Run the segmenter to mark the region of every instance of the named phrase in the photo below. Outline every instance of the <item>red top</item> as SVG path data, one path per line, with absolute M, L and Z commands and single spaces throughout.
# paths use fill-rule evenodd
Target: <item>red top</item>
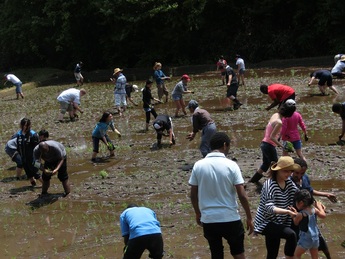
M 277 99 L 280 103 L 281 102 L 285 100 L 289 97 L 295 92 L 293 88 L 289 86 L 280 84 L 272 84 L 268 86 L 268 93 L 269 97 L 273 100 Z

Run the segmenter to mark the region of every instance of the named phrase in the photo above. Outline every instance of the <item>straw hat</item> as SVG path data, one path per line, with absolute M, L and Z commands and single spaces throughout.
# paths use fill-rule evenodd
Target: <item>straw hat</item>
M 301 170 L 301 169 L 300 165 L 296 164 L 295 163 L 293 158 L 289 156 L 281 156 L 278 161 L 278 162 L 274 164 L 271 166 L 271 170 L 275 171 L 282 170 L 288 170 L 297 171 Z
M 119 68 L 115 68 L 114 71 L 113 75 L 117 74 L 118 72 L 122 72 L 123 70 Z

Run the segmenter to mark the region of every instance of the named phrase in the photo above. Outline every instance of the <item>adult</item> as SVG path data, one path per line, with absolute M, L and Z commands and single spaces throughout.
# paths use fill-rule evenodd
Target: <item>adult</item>
M 138 106 L 138 104 L 134 102 L 134 101 L 131 96 L 131 93 L 140 91 L 138 90 L 138 86 L 134 84 L 129 84 L 127 83 L 125 88 L 126 92 L 126 99 L 127 105 L 130 101 L 133 105 Z
M 336 62 L 341 59 L 341 57 L 345 54 L 336 54 L 334 57 L 334 63 L 338 63 Z
M 93 150 L 91 161 L 94 162 L 98 162 L 97 155 L 99 151 L 99 142 L 102 141 L 107 147 L 110 153 L 110 157 L 112 157 L 116 154 L 114 154 L 115 147 L 111 140 L 107 134 L 108 129 L 111 128 L 112 131 L 116 132 L 119 137 L 121 137 L 121 134 L 115 126 L 113 120 L 113 115 L 109 112 L 104 112 L 101 118 L 94 128 L 92 132 Z
M 226 239 L 230 247 L 230 251 L 233 257 L 238 259 L 245 258 L 244 251 L 244 228 L 239 214 L 236 193 L 246 214 L 246 221 L 248 234 L 253 233 L 253 223 L 248 198 L 243 185 L 244 181 L 239 166 L 233 161 L 226 157 L 230 148 L 230 139 L 224 132 L 217 132 L 212 137 L 210 141 L 211 151 L 204 159 L 198 161 L 194 164 L 189 182 L 191 189 L 190 195 L 192 204 L 195 212 L 197 225 L 203 226 L 204 236 L 208 241 L 212 258 L 224 258 L 224 251 L 222 242 L 222 238 Z
M 343 78 L 345 74 L 345 72 L 342 71 L 345 69 L 345 55 L 343 55 L 336 63 L 334 67 L 332 68 L 331 73 L 334 76 L 339 78 Z
M 299 130 L 299 126 L 304 134 L 304 140 L 308 142 L 309 138 L 307 134 L 307 129 L 301 114 L 299 112 L 295 111 L 292 115 L 291 117 L 283 117 L 282 120 L 282 128 L 280 134 L 283 143 L 286 143 L 287 141 L 291 142 L 295 151 L 299 158 L 306 160 L 305 157 L 302 152 L 302 143 L 300 134 Z M 286 101 L 286 103 L 291 101 L 291 105 L 295 105 L 295 101 L 291 99 Z M 286 156 L 288 155 L 288 150 L 283 150 L 283 155 Z
M 16 136 L 18 135 L 14 135 L 6 144 L 5 147 L 5 151 L 11 159 L 12 161 L 16 163 L 16 179 L 19 180 L 21 179 L 22 175 L 23 166 L 21 157 L 17 150 L 17 141 Z
M 173 130 L 173 126 L 172 121 L 170 116 L 163 114 L 160 115 L 158 115 L 153 123 L 153 126 L 156 132 L 157 136 L 157 147 L 161 148 L 160 147 L 162 146 L 161 143 L 162 136 L 166 136 L 169 137 L 169 142 L 170 146 L 176 144 L 175 137 Z M 167 133 L 166 135 L 164 132 L 165 130 Z
M 254 225 L 254 229 L 255 233 L 264 235 L 267 253 L 266 259 L 275 259 L 278 255 L 281 238 L 286 239 L 284 250 L 285 258 L 293 258 L 297 242 L 296 232 L 291 227 L 292 219 L 297 213 L 289 209 L 293 206 L 295 192 L 297 191 L 297 188 L 289 177 L 293 171 L 300 170 L 300 166 L 294 163 L 294 160 L 289 156 L 282 156 L 276 163 L 271 166 L 269 173 L 269 178 L 264 182 L 260 197 L 260 201 L 255 218 Z
M 326 87 L 326 81 L 327 83 L 327 87 L 333 91 L 334 93 L 339 94 L 339 93 L 335 87 L 333 85 L 332 81 L 333 81 L 331 72 L 328 70 L 318 70 L 316 71 L 311 73 L 310 76 L 311 78 L 308 84 L 308 86 L 312 86 L 311 85 L 315 79 L 318 79 L 318 86 L 320 91 L 322 95 L 326 95 L 326 91 L 325 93 Z
M 311 182 L 306 172 L 308 168 L 308 165 L 306 161 L 302 159 L 298 158 L 294 158 L 294 163 L 300 165 L 301 169 L 301 170 L 297 171 L 293 171 L 291 176 L 290 177 L 291 179 L 298 188 L 308 190 L 311 194 L 313 196 L 319 196 L 328 198 L 332 203 L 336 203 L 337 202 L 337 198 L 335 194 L 330 192 L 325 192 L 316 190 L 311 186 Z M 329 250 L 326 241 L 323 236 L 319 229 L 319 247 L 318 249 L 324 253 L 327 259 L 331 259 L 330 251 Z M 294 228 L 297 234 L 298 236 L 298 229 Z
M 64 196 L 67 196 L 70 192 L 69 177 L 67 171 L 67 155 L 64 145 L 56 141 L 52 140 L 47 140 L 39 143 L 34 149 L 33 154 L 35 161 L 35 165 L 43 171 L 42 178 L 43 182 L 42 187 L 42 195 L 48 194 L 48 190 L 50 186 L 50 181 L 52 176 L 57 174 L 58 179 L 59 179 L 63 186 L 64 192 Z M 42 159 L 45 162 L 43 166 L 41 166 Z
M 122 72 L 123 70 L 119 68 L 115 68 L 113 74 L 114 78 L 110 78 L 112 82 L 115 82 L 114 90 L 115 106 L 118 111 L 118 112 L 121 117 L 123 113 L 126 109 L 127 105 L 126 96 L 126 88 L 127 80 L 123 73 Z
M 82 65 L 83 67 L 83 62 L 81 61 L 77 63 L 74 70 L 74 75 L 77 83 L 77 87 L 82 86 L 83 84 L 84 78 L 81 73 Z
M 278 109 L 282 103 L 283 104 L 286 100 L 291 99 L 295 100 L 295 90 L 291 87 L 286 85 L 278 84 L 272 84 L 270 85 L 261 85 L 260 87 L 260 91 L 264 94 L 268 94 L 269 96 L 273 101 L 267 108 L 266 106 L 266 110 L 269 110 L 274 107 L 278 105 Z
M 226 98 L 227 108 L 231 108 L 230 106 L 230 102 L 234 103 L 233 104 L 233 109 L 236 110 L 243 104 L 237 99 L 237 93 L 239 85 L 237 79 L 236 74 L 232 68 L 228 65 L 226 67 L 226 81 L 227 89 Z
M 5 86 L 7 82 L 11 82 L 16 88 L 15 90 L 16 92 L 17 98 L 18 100 L 20 95 L 23 99 L 24 97 L 22 90 L 22 83 L 20 79 L 16 76 L 13 74 L 5 74 L 4 77 L 4 84 Z
M 342 128 L 341 133 L 338 137 L 341 142 L 345 132 L 345 102 L 342 103 L 336 103 L 332 105 L 332 110 L 334 113 L 339 114 L 342 120 Z
M 252 183 L 259 184 L 259 180 L 263 177 L 263 173 L 267 171 L 271 165 L 272 162 L 276 162 L 278 159 L 278 155 L 276 147 L 280 147 L 280 148 L 284 149 L 284 145 L 279 141 L 279 137 L 281 132 L 283 121 L 282 123 L 282 118 L 287 117 L 291 117 L 295 111 L 296 107 L 294 102 L 287 101 L 279 108 L 278 112 L 273 114 L 267 124 L 265 130 L 264 137 L 260 145 L 260 148 L 262 152 L 262 163 L 255 173 L 249 181 Z
M 216 64 L 217 71 L 220 71 L 221 75 L 222 83 L 222 85 L 225 85 L 225 80 L 226 72 L 225 70 L 227 65 L 227 61 L 225 60 L 223 55 L 222 54 L 219 58 L 219 59 Z
M 188 138 L 191 142 L 192 141 L 198 132 L 201 131 L 201 141 L 200 146 L 199 148 L 202 155 L 204 157 L 211 151 L 210 142 L 211 137 L 216 133 L 216 125 L 210 114 L 204 109 L 199 108 L 199 105 L 197 101 L 193 100 L 192 100 L 188 103 L 187 107 L 192 115 L 192 124 L 193 128 L 192 132 L 187 135 L 187 140 Z
M 187 85 L 190 80 L 190 78 L 188 75 L 184 74 L 181 78 L 180 80 L 175 86 L 172 92 L 172 97 L 175 103 L 176 107 L 175 113 L 175 117 L 177 118 L 180 110 L 182 109 L 183 114 L 186 115 L 187 115 L 185 108 L 185 106 L 186 106 L 183 98 L 183 94 L 191 93 L 195 93 L 194 92 L 187 89 Z
M 152 114 L 156 119 L 157 115 L 157 114 L 154 107 L 154 104 L 151 104 L 151 100 L 153 100 L 159 103 L 161 102 L 160 100 L 153 97 L 151 92 L 151 88 L 153 83 L 151 80 L 147 80 L 145 84 L 145 86 L 143 90 L 142 89 L 142 94 L 143 108 L 145 112 L 146 122 L 145 130 L 148 132 L 151 115 Z
M 160 223 L 157 218 L 156 213 L 152 210 L 148 208 L 144 207 L 140 207 L 135 204 L 131 204 L 120 214 L 120 225 L 122 236 L 124 239 L 124 243 L 125 245 L 123 259 L 140 259 L 143 252 L 147 249 L 150 253 L 149 257 L 155 259 L 160 259 L 163 257 L 164 251 L 163 249 L 164 245 L 161 231 L 160 227 Z
M 242 80 L 242 85 L 245 86 L 244 78 L 245 70 L 245 64 L 243 58 L 241 58 L 241 56 L 237 54 L 235 58 L 236 60 L 237 70 L 237 74 L 239 78 L 239 85 Z
M 81 97 L 85 95 L 87 90 L 83 89 L 70 88 L 62 92 L 57 98 L 58 101 L 60 105 L 60 113 L 58 119 L 59 122 L 64 122 L 64 114 L 68 111 L 70 119 L 70 121 L 75 121 L 76 118 L 78 118 L 77 111 L 78 111 L 83 114 L 83 110 L 80 107 Z
M 161 101 L 164 94 L 165 96 L 165 102 L 168 102 L 168 95 L 169 93 L 165 83 L 166 80 L 170 80 L 171 78 L 165 75 L 163 71 L 161 70 L 162 68 L 162 64 L 159 62 L 155 62 L 154 67 L 153 65 L 154 74 L 153 76 L 156 82 L 158 95 L 158 99 Z
M 34 167 L 33 152 L 34 149 L 39 142 L 38 134 L 33 130 L 31 128 L 31 121 L 27 118 L 23 118 L 20 122 L 20 130 L 18 131 L 16 139 L 17 143 L 17 150 L 21 157 L 23 167 L 28 179 L 32 186 L 36 186 L 36 180 L 42 181 L 41 175 L 36 167 Z

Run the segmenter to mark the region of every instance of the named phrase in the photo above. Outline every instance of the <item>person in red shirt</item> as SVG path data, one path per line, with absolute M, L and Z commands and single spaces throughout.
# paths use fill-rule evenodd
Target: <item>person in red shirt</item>
M 268 86 L 266 85 L 261 85 L 260 87 L 260 91 L 264 94 L 268 94 L 269 96 L 273 101 L 265 110 L 269 110 L 274 107 L 278 105 L 279 108 L 281 104 L 285 103 L 286 100 L 291 99 L 295 100 L 295 90 L 291 87 L 286 85 L 278 84 L 272 84 Z

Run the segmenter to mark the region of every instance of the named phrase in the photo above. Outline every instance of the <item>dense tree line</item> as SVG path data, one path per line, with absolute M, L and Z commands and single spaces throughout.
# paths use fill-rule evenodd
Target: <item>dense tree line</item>
M 344 52 L 345 33 L 341 30 L 345 23 L 345 6 L 340 0 L 263 0 L 259 1 L 249 0 L 234 1 L 230 0 L 96 0 L 89 1 L 74 0 L 1 0 L 0 5 L 0 70 L 6 70 L 19 67 L 40 67 L 45 66 L 70 69 L 76 61 L 83 60 L 88 69 L 107 68 L 115 65 L 120 67 L 151 66 L 154 61 L 159 60 L 166 64 L 185 65 L 215 62 L 220 53 L 232 59 L 234 54 L 239 53 L 252 62 L 257 62 L 265 59 L 308 57 L 334 54 Z

